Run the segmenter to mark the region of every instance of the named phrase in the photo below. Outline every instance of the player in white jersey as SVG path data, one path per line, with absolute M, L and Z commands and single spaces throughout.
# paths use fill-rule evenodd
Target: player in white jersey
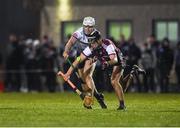
M 100 33 L 97 31 L 93 31 L 90 35 L 89 40 L 93 39 L 92 40 L 92 43 L 83 50 L 79 57 L 73 63 L 73 67 L 77 67 L 79 63 L 80 63 L 86 60 L 90 57 L 91 58 L 93 57 L 98 59 L 102 63 L 103 67 L 110 66 L 108 65 L 113 65 L 113 71 L 111 77 L 111 82 L 117 96 L 119 101 L 119 105 L 118 110 L 123 110 L 125 109 L 124 100 L 124 95 L 123 90 L 120 83 L 119 83 L 121 75 L 122 59 L 120 54 L 118 53 L 121 53 L 119 49 L 113 44 L 113 42 L 107 39 L 101 39 Z M 71 66 L 65 75 L 65 77 L 63 77 L 67 80 L 69 78 L 73 71 L 74 70 Z
M 91 33 L 97 29 L 94 28 L 95 24 L 95 19 L 92 17 L 85 17 L 83 21 L 83 27 L 80 28 L 72 34 L 71 38 L 68 41 L 65 47 L 65 49 L 63 53 L 64 58 L 67 59 L 69 55 L 69 52 L 72 46 L 76 43 L 78 46 L 78 51 L 76 51 L 80 54 L 89 44 L 88 45 L 88 40 L 87 36 L 91 34 Z M 107 108 L 106 104 L 104 102 L 104 97 L 100 92 L 99 94 L 95 86 L 92 76 L 96 64 L 94 63 L 92 58 L 89 58 L 80 65 L 79 64 L 78 72 L 81 78 L 82 83 L 81 81 L 83 91 L 87 93 L 90 93 L 93 97 L 93 94 L 101 106 L 103 108 Z M 90 106 L 89 108 L 91 108 Z
M 125 108 L 124 97 L 124 93 L 122 87 L 120 83 L 120 78 L 123 77 L 122 75 L 125 65 L 121 51 L 117 48 L 111 40 L 107 39 L 102 39 L 99 31 L 93 31 L 90 35 L 89 40 L 92 40 L 89 46 L 88 46 L 84 49 L 80 55 L 73 63 L 73 67 L 77 67 L 79 63 L 83 62 L 84 61 L 90 57 L 91 58 L 95 58 L 99 60 L 103 66 L 105 68 L 109 66 L 113 66 L 113 69 L 111 77 L 111 83 L 114 89 L 118 99 L 119 103 L 118 111 L 119 110 L 124 110 Z M 137 65 L 134 65 L 134 66 L 130 74 L 129 76 L 128 74 L 128 82 L 129 80 L 131 81 L 136 71 L 141 72 L 143 72 L 142 68 L 141 70 Z M 69 78 L 72 73 L 74 69 L 73 70 L 72 65 L 66 73 L 64 77 L 65 80 L 69 79 Z

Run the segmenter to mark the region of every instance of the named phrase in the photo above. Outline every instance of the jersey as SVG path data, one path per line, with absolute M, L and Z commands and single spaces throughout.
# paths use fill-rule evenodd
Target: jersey
M 121 53 L 120 49 L 115 46 L 113 42 L 108 39 L 104 39 L 101 41 L 103 41 L 102 45 L 98 47 L 94 50 L 91 50 L 89 46 L 84 49 L 82 53 L 87 57 L 95 57 L 102 63 L 106 62 L 104 61 L 108 61 L 110 60 L 109 56 L 114 54 L 115 55 L 118 57 L 118 64 L 122 64 L 123 58 L 122 51 Z
M 73 33 L 72 36 L 77 39 L 76 46 L 78 50 L 79 54 L 80 53 L 87 47 L 89 43 L 88 44 L 88 39 L 87 34 L 86 36 L 83 30 L 83 27 L 80 28 Z

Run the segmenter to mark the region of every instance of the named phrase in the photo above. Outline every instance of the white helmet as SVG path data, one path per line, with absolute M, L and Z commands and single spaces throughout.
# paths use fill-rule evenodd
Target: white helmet
M 95 19 L 93 17 L 87 16 L 89 17 L 85 17 L 83 21 L 83 25 L 86 26 L 95 26 Z

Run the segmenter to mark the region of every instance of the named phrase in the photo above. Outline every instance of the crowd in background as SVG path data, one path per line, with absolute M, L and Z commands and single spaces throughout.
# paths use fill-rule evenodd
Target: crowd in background
M 56 74 L 58 70 L 66 71 L 70 65 L 67 61 L 64 61 L 62 55 L 66 41 L 61 43 L 59 47 L 55 47 L 53 40 L 46 35 L 41 39 L 37 39 L 25 38 L 22 36 L 18 37 L 14 34 L 9 34 L 9 40 L 6 51 L 6 56 L 3 60 L 1 53 L 0 56 L 0 66 L 1 64 L 0 80 L 3 81 L 4 91 L 9 92 L 15 91 L 18 92 L 22 91 L 29 92 L 40 92 L 45 91 L 54 92 L 58 91 L 71 90 Z M 165 38 L 160 42 L 152 35 L 147 38 L 144 43 L 137 43 L 133 37 L 127 40 L 125 39 L 124 35 L 120 35 L 120 40 L 116 41 L 111 38 L 115 45 L 120 48 L 126 60 L 127 65 L 125 69 L 124 75 L 127 75 L 130 71 L 133 65 L 136 64 L 143 68 L 146 72 L 146 76 L 138 76 L 133 79 L 133 81 L 128 90 L 128 92 L 180 92 L 180 42 L 178 42 L 175 48 L 171 48 L 171 43 L 168 38 Z M 101 64 L 97 62 L 95 71 L 93 76 L 97 89 L 101 91 L 106 91 L 110 92 L 113 90 L 110 84 L 110 80 L 111 68 L 107 70 L 101 70 Z M 76 57 L 76 44 L 71 51 L 69 60 L 73 61 Z M 75 74 L 70 79 L 79 87 L 79 83 Z
M 46 90 L 50 92 L 55 92 L 57 83 L 56 80 L 56 73 L 58 70 L 58 62 L 57 58 L 58 56 L 57 49 L 54 45 L 52 40 L 47 36 L 44 36 L 42 40 L 34 40 L 29 38 L 25 40 L 23 36 L 19 38 L 14 34 L 10 34 L 12 35 L 9 35 L 9 41 L 7 47 L 4 68 L 4 84 L 5 88 L 4 90 L 9 92 L 14 91 L 18 92 L 23 91 L 27 91 L 31 92 L 36 91 L 40 92 Z

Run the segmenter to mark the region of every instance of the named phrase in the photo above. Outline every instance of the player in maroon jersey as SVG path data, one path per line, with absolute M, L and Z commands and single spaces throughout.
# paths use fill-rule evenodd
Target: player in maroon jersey
M 111 77 L 111 83 L 114 89 L 117 96 L 119 102 L 119 106 L 117 110 L 125 110 L 124 95 L 123 89 L 119 81 L 120 81 L 121 76 L 122 76 L 125 65 L 121 51 L 117 48 L 111 40 L 107 39 L 102 39 L 99 31 L 94 31 L 88 38 L 89 42 L 90 42 L 88 47 L 86 47 L 80 55 L 81 56 L 77 57 L 73 64 L 66 73 L 65 76 L 65 80 L 69 79 L 69 78 L 72 73 L 74 69 L 73 67 L 77 67 L 78 64 L 89 58 L 89 57 L 94 58 L 94 61 L 91 62 L 94 63 L 97 59 L 101 62 L 103 69 L 108 67 L 109 66 L 113 66 L 113 69 Z M 133 74 L 135 70 L 135 66 L 134 67 L 129 76 L 127 81 L 128 81 L 130 77 L 131 79 L 133 78 Z M 136 69 L 140 70 L 139 69 L 139 67 L 136 67 Z

